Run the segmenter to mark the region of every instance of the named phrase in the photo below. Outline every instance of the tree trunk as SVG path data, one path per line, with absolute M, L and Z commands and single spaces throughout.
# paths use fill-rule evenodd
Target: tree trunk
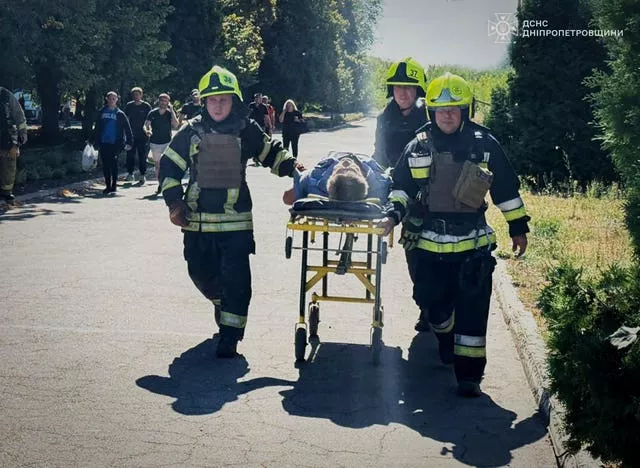
M 43 143 L 49 145 L 58 144 L 60 137 L 60 133 L 58 119 L 60 100 L 58 86 L 58 81 L 55 75 L 45 66 L 41 66 L 36 71 L 36 78 L 38 93 L 41 101 L 42 109 L 42 124 L 41 133 Z
M 90 139 L 93 129 L 93 125 L 96 119 L 96 102 L 98 94 L 95 86 L 93 86 L 86 92 L 85 96 L 84 111 L 82 123 L 82 132 L 85 139 Z

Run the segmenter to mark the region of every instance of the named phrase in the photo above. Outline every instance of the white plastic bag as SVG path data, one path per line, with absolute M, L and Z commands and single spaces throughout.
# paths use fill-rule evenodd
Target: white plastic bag
M 97 167 L 98 159 L 98 151 L 89 143 L 87 143 L 83 151 L 82 158 L 82 167 L 83 171 L 91 171 Z

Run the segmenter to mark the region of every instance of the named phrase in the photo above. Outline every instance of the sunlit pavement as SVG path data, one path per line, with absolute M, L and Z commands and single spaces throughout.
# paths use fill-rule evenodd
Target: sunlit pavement
M 247 171 L 253 196 L 257 255 L 252 257 L 253 295 L 246 337 L 239 347 L 243 357 L 232 360 L 216 360 L 212 306 L 195 290 L 187 275 L 180 230 L 170 224 L 162 198 L 155 198 L 156 181 L 140 186 L 120 182 L 116 196 L 101 196 L 102 185 L 77 197 L 54 197 L 26 204 L 0 215 L 0 315 L 0 386 L 0 466 L 275 466 L 556 466 L 543 419 L 538 415 L 509 333 L 494 302 L 489 321 L 488 362 L 482 397 L 468 401 L 455 396 L 453 369 L 440 365 L 433 335 L 416 335 L 412 327 L 417 316 L 402 249 L 395 245 L 382 272 L 385 320 L 381 366 L 372 367 L 369 346 L 371 306 L 322 303 L 319 346 L 307 347 L 308 362 L 295 367 L 293 340 L 298 309 L 300 251 L 285 259 L 284 248 L 287 211 L 280 197 L 291 181 L 274 177 L 268 169 L 250 166 Z M 336 131 L 301 136 L 301 161 L 309 168 L 331 149 L 372 152 L 374 119 Z M 348 277 L 330 280 L 337 293 L 361 293 L 362 286 Z

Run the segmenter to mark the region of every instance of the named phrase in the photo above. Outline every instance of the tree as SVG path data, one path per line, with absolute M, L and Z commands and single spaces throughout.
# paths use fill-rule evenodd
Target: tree
M 592 16 L 587 0 L 577 0 L 566 2 L 535 0 L 524 0 L 518 12 L 520 35 L 514 39 L 510 53 L 514 74 L 510 84 L 510 93 L 513 104 L 513 125 L 516 132 L 512 153 L 516 167 L 521 174 L 533 175 L 540 185 L 553 181 L 574 179 L 583 184 L 595 179 L 609 181 L 616 178 L 613 167 L 607 154 L 594 139 L 596 132 L 592 125 L 593 112 L 586 98 L 590 91 L 585 82 L 594 69 L 604 69 L 605 49 L 600 40 L 594 36 L 525 35 L 537 31 L 523 26 L 527 21 L 547 21 L 547 26 L 542 30 L 587 30 Z

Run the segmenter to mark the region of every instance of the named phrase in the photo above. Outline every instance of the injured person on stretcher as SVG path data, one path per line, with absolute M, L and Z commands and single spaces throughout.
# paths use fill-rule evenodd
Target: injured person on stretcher
M 392 178 L 380 167 L 376 161 L 365 155 L 346 152 L 331 152 L 312 169 L 299 173 L 294 173 L 294 187 L 283 194 L 284 204 L 291 205 L 297 200 L 308 197 L 324 197 L 330 200 L 349 202 L 359 202 L 374 198 L 380 206 L 386 204 Z
M 307 220 L 317 218 L 344 225 L 352 225 L 353 222 L 366 221 L 370 222 L 384 218 L 387 209 L 391 208 L 388 198 L 391 185 L 391 178 L 375 160 L 365 155 L 346 152 L 331 152 L 312 169 L 294 173 L 294 187 L 283 194 L 284 204 L 291 205 L 292 220 L 296 220 L 299 216 Z M 351 260 L 353 245 L 357 237 L 352 231 L 346 234 L 343 245 L 339 250 L 340 256 L 335 273 L 341 275 L 346 274 L 352 264 Z

